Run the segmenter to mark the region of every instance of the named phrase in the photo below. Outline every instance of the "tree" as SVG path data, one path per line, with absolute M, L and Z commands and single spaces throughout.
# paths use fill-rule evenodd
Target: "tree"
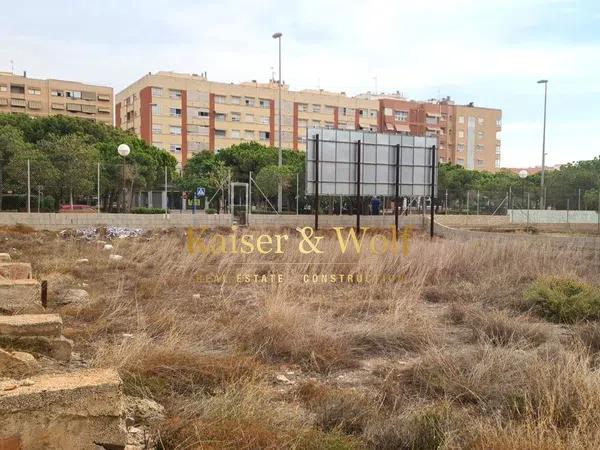
M 19 155 L 25 153 L 29 148 L 24 139 L 22 131 L 11 125 L 0 126 L 0 210 L 2 206 L 2 197 L 10 168 L 10 162 L 14 159 L 15 155 Z

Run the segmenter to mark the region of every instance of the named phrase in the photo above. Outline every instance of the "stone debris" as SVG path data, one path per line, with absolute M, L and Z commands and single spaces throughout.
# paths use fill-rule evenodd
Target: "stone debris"
M 109 260 L 115 261 L 119 261 L 123 260 L 123 256 L 115 254 L 111 254 L 109 257 Z
M 32 384 L 28 386 L 16 384 L 13 380 L 0 381 L 0 444 L 9 439 L 16 439 L 16 448 L 25 449 L 95 449 L 99 446 L 106 448 L 124 448 L 128 439 L 123 417 L 123 405 L 122 382 L 117 372 L 112 369 L 88 369 L 66 374 L 38 375 L 31 378 Z
M 201 295 L 199 294 L 193 294 L 192 298 L 196 300 L 200 299 L 201 297 Z
M 117 238 L 121 239 L 140 236 L 143 234 L 143 230 L 139 228 L 117 227 L 112 227 L 110 226 L 106 228 L 106 236 L 109 238 Z
M 85 264 L 89 263 L 89 259 L 87 258 L 80 258 L 76 260 L 76 264 Z
M 281 383 L 291 385 L 291 384 L 295 384 L 295 382 L 289 379 L 284 375 L 282 374 L 280 374 L 276 376 L 276 380 Z
M 15 378 L 21 378 L 33 375 L 39 372 L 40 368 L 38 363 L 34 357 L 31 354 L 22 352 L 9 352 L 0 348 L 0 377 Z
M 111 251 L 113 250 L 113 246 L 110 244 L 105 244 L 103 248 L 103 249 L 107 251 Z
M 125 407 L 127 416 L 132 418 L 134 424 L 145 423 L 149 423 L 163 420 L 165 417 L 165 411 L 163 406 L 156 402 L 150 399 L 130 396 L 125 396 Z
M 82 305 L 89 304 L 91 301 L 90 297 L 87 291 L 83 289 L 67 289 L 64 293 L 56 302 L 57 305 L 62 305 L 73 304 Z
M 34 313 L 38 313 L 43 311 L 40 294 L 41 288 L 40 283 L 36 280 L 31 279 L 17 280 L 11 280 L 0 278 L 0 314 Z
M 11 261 L 11 257 L 9 253 L 0 253 L 0 262 L 9 262 Z

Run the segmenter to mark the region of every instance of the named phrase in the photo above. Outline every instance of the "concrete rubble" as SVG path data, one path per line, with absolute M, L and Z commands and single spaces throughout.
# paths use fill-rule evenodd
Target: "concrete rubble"
M 81 305 L 90 304 L 91 300 L 87 291 L 83 289 L 67 289 L 64 293 L 56 302 L 56 304 L 61 305 L 74 304 Z
M 0 450 L 75 449 L 108 449 L 145 448 L 141 446 L 131 446 L 130 442 L 141 442 L 139 429 L 147 440 L 144 427 L 127 432 L 125 421 L 126 412 L 122 390 L 122 382 L 115 369 L 82 369 L 74 363 L 69 364 L 74 343 L 63 336 L 63 321 L 59 315 L 47 313 L 41 303 L 39 282 L 33 278 L 30 264 L 12 262 L 9 254 L 0 253 Z M 89 302 L 89 295 L 82 289 L 71 289 L 61 296 L 63 303 Z M 140 400 L 134 407 L 137 416 L 161 416 L 160 407 Z M 58 360 L 61 364 L 53 363 L 51 359 Z M 44 373 L 49 371 L 62 373 Z

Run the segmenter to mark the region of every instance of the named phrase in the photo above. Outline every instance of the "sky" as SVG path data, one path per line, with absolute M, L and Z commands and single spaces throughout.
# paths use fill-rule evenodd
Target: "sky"
M 282 0 L 85 0 L 23 0 L 17 3 L 0 0 L 4 18 L 0 31 L 0 71 L 27 72 L 30 77 L 66 79 L 113 86 L 117 92 L 146 73 L 167 70 L 188 73 L 207 72 L 210 80 L 227 82 L 268 81 L 277 65 L 277 48 L 272 33 L 282 32 L 282 77 L 291 89 L 320 88 L 355 95 L 365 91 L 400 92 L 410 99 L 424 100 L 449 96 L 458 103 L 498 108 L 503 110 L 502 143 L 502 167 L 527 167 L 541 165 L 544 88 L 536 80 L 548 78 L 547 165 L 553 165 L 600 156 L 600 145 L 591 132 L 600 127 L 600 3 L 596 0 L 422 0 L 418 2 L 402 0 L 306 0 L 294 2 Z

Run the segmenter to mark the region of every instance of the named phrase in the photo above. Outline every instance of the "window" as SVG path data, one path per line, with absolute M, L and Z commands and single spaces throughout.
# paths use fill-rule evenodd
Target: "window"
M 108 108 L 98 107 L 98 113 L 103 114 L 110 114 L 111 112 L 112 111 Z
M 496 159 L 495 162 L 495 167 L 498 168 L 501 166 L 501 162 L 500 159 Z
M 259 139 L 262 140 L 269 140 L 270 138 L 270 132 L 262 131 L 260 131 L 259 134 Z
M 172 99 L 180 99 L 182 94 L 181 90 L 173 89 L 169 89 L 169 97 Z
M 387 116 L 392 116 L 393 114 L 393 112 L 392 108 L 384 108 L 384 115 Z
M 408 121 L 408 115 L 409 115 L 408 111 L 394 111 L 394 117 L 396 121 Z
M 457 147 L 457 151 L 462 152 L 464 151 L 464 144 L 458 144 Z
M 255 106 L 255 100 L 254 98 L 246 97 L 245 96 L 244 103 L 247 106 Z
M 297 142 L 304 144 L 306 143 L 306 137 L 304 136 L 298 136 L 297 138 Z
M 158 142 L 157 140 L 157 142 L 153 141 L 152 144 L 155 147 L 160 149 L 164 149 L 164 144 L 162 142 Z
M 253 123 L 254 121 L 254 115 L 252 114 L 245 114 L 245 122 Z
M 501 119 L 497 119 L 496 122 L 496 127 L 499 128 L 501 127 L 502 121 Z
M 312 126 L 316 128 L 322 127 L 321 126 L 321 121 L 319 120 L 313 120 L 312 122 Z
M 42 103 L 38 101 L 29 101 L 28 103 L 28 107 L 31 109 L 36 110 L 40 110 L 42 107 Z M 95 112 L 95 108 L 94 111 L 92 112 Z
M 219 95 L 215 95 L 214 99 L 215 103 L 221 104 L 225 104 L 226 102 L 226 97 L 224 96 Z
M 240 130 L 231 130 L 230 133 L 230 137 L 234 139 L 239 139 L 240 137 Z
M 85 104 L 83 105 L 82 106 L 82 112 L 90 114 L 94 114 L 96 113 L 96 109 L 95 105 Z
M 63 110 L 65 109 L 65 105 L 64 104 L 56 103 L 52 103 L 51 106 L 52 109 L 55 110 Z
M 241 97 L 237 96 L 230 96 L 231 104 L 241 105 Z
M 483 131 L 479 131 L 478 134 L 478 138 L 482 139 L 484 136 L 484 135 Z
M 331 122 L 326 121 L 325 124 L 325 128 L 329 129 L 333 129 L 334 128 L 334 124 L 335 123 Z
M 484 123 L 484 118 L 478 118 L 478 123 L 479 125 L 483 125 Z
M 173 135 L 181 135 L 181 126 L 175 126 L 171 125 L 170 128 L 170 134 Z
M 39 88 L 34 87 L 30 87 L 29 89 L 28 87 L 28 94 L 31 95 L 41 95 L 41 89 Z
M 25 89 L 24 85 L 17 85 L 11 84 L 10 87 L 10 92 L 13 94 L 23 94 L 25 93 Z
M 100 101 L 110 101 L 111 97 L 112 96 L 102 94 L 98 94 L 97 98 L 99 102 Z
M 174 153 L 178 153 L 181 152 L 181 145 L 179 144 L 170 144 L 170 151 Z
M 479 151 L 483 151 L 484 149 L 484 145 L 478 144 L 476 146 L 476 150 Z
M 155 97 L 162 97 L 163 93 L 163 89 L 159 87 L 152 87 L 152 96 Z
M 267 99 L 259 99 L 259 106 L 262 108 L 270 108 L 270 101 Z
M 459 130 L 458 133 L 458 137 L 460 138 L 464 138 L 464 130 Z
M 255 138 L 254 131 L 252 130 L 245 130 L 244 137 L 245 139 L 252 140 Z
M 64 97 L 64 92 L 61 90 L 52 90 L 51 92 L 51 96 L 62 97 Z
M 151 107 L 152 114 L 153 116 L 157 116 L 160 115 L 160 106 L 157 104 L 152 104 Z
M 161 134 L 162 132 L 162 126 L 159 124 L 153 124 L 152 127 L 152 133 L 155 134 Z
M 190 135 L 199 135 L 208 136 L 209 132 L 209 127 L 205 125 L 201 125 L 189 124 L 188 123 L 187 132 Z
M 67 103 L 66 108 L 68 111 L 75 112 L 80 112 L 81 110 L 81 105 L 77 104 L 75 104 Z
M 299 103 L 298 106 L 298 111 L 300 112 L 304 112 L 308 111 L 308 104 L 303 103 Z
M 226 137 L 226 130 L 216 129 L 215 130 L 215 136 L 218 137 Z
M 240 122 L 241 120 L 241 114 L 237 112 L 232 112 L 230 117 L 232 122 Z
M 478 167 L 482 167 L 484 165 L 484 161 L 480 159 L 477 160 L 477 165 Z
M 209 110 L 206 108 L 200 108 L 198 111 L 198 117 L 209 117 Z
M 360 117 L 368 117 L 369 112 L 368 110 L 360 109 L 359 112 Z
M 215 113 L 215 120 L 218 121 L 225 121 L 226 119 L 226 113 Z
M 458 159 L 457 160 L 457 164 L 459 165 L 464 166 L 464 159 L 460 158 Z
M 371 118 L 375 118 L 375 120 L 378 116 L 378 110 L 376 110 L 372 109 L 374 110 L 369 110 L 369 115 Z
M 172 117 L 181 117 L 181 108 L 170 108 L 170 114 L 168 114 Z
M 333 114 L 335 109 L 335 107 L 330 105 L 325 105 L 324 110 L 325 113 L 329 114 Z
M 438 124 L 438 117 L 427 116 L 426 119 L 426 123 L 431 125 L 435 125 Z
M 79 91 L 66 91 L 66 97 L 68 98 L 77 99 L 81 99 L 81 92 Z
M 267 126 L 270 122 L 270 118 L 267 116 L 261 116 L 261 120 L 260 118 L 261 124 L 266 124 Z
M 349 108 L 346 107 L 342 108 L 342 114 L 345 116 L 354 116 L 354 110 L 353 108 Z
M 306 119 L 298 119 L 298 126 L 301 127 L 305 128 L 308 127 L 308 120 Z
M 319 105 L 313 104 L 312 107 L 312 112 L 317 113 L 319 113 L 321 110 L 321 105 Z
M 88 101 L 96 101 L 96 94 L 95 92 L 87 91 L 82 91 L 82 99 Z
M 8 90 L 8 86 L 6 85 L 0 85 L 0 92 L 7 92 Z
M 464 116 L 459 116 L 458 121 L 458 123 L 463 124 L 464 124 Z
M 496 145 L 496 154 L 497 156 L 500 155 L 501 152 L 500 145 Z

